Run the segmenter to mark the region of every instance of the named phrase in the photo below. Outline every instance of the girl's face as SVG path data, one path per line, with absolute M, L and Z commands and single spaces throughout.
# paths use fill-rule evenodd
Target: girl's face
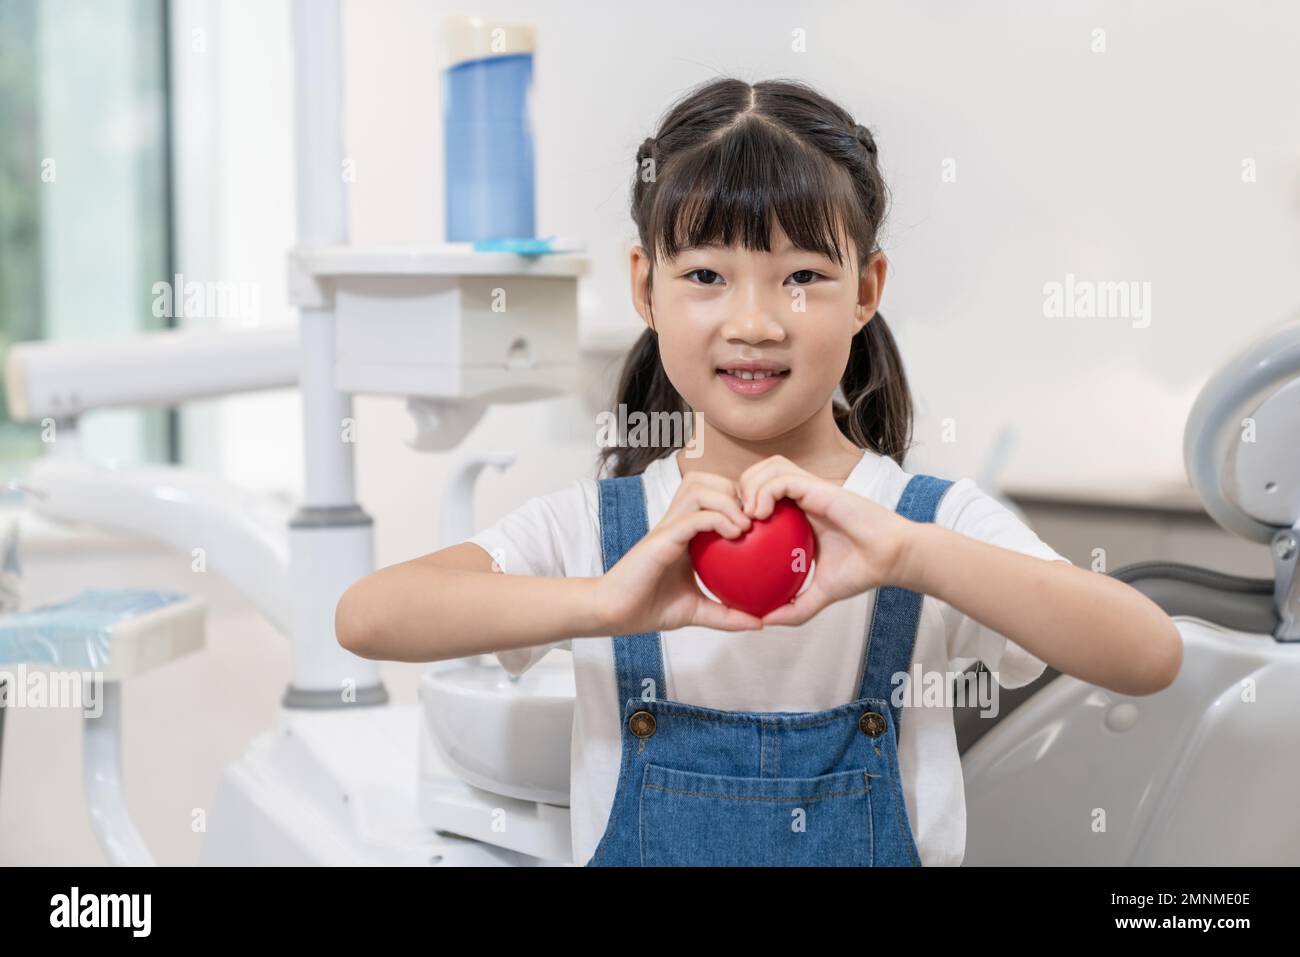
M 713 427 L 740 440 L 763 441 L 781 436 L 805 423 L 830 404 L 849 357 L 851 339 L 875 313 L 883 287 L 885 262 L 879 253 L 856 275 L 856 250 L 850 239 L 843 266 L 818 253 L 795 249 L 778 223 L 773 224 L 770 253 L 720 246 L 683 249 L 675 260 L 660 260 L 655 267 L 652 315 L 647 300 L 648 254 L 638 245 L 632 252 L 633 297 L 640 316 L 657 330 L 661 360 L 669 379 L 691 408 Z

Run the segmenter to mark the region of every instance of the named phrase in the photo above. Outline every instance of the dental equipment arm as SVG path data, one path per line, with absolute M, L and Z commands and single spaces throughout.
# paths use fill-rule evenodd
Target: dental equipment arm
M 5 354 L 6 395 L 11 417 L 18 421 L 38 421 L 45 417 L 63 420 L 97 408 L 167 406 L 187 401 L 253 391 L 293 387 L 299 382 L 299 333 L 296 324 L 261 328 L 214 331 L 164 330 L 128 336 L 93 339 L 19 342 L 9 346 Z

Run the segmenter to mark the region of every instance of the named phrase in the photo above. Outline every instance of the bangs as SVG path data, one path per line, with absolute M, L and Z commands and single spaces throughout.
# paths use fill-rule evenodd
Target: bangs
M 778 222 L 796 248 L 821 254 L 843 266 L 847 251 L 843 239 L 851 237 L 863 262 L 876 238 L 849 175 L 826 155 L 761 121 L 744 122 L 677 159 L 656 181 L 647 225 L 655 247 L 653 253 L 673 260 L 685 246 L 736 245 L 751 251 L 771 252 L 772 222 Z

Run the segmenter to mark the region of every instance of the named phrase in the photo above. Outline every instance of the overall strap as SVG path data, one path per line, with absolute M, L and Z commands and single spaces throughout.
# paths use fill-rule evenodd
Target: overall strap
M 648 531 L 644 486 L 640 475 L 598 480 L 599 500 L 599 515 L 603 568 L 607 573 Z M 645 678 L 653 681 L 651 692 L 654 698 L 666 698 L 664 671 L 659 632 L 649 632 L 630 635 L 612 636 L 619 700 L 620 714 L 628 699 L 640 698 L 645 690 Z
M 901 710 L 892 700 L 895 674 L 907 672 L 910 666 L 919 624 L 923 595 L 901 587 L 887 586 L 878 589 L 864 656 L 865 660 L 859 698 L 885 699 L 892 711 L 895 732 L 900 728 Z M 900 497 L 896 512 L 905 518 L 919 522 L 933 522 L 940 500 L 954 482 L 918 473 L 909 482 Z

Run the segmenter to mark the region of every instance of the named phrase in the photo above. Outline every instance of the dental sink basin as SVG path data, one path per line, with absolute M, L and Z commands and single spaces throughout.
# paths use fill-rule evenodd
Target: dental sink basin
M 556 650 L 514 681 L 491 656 L 434 663 L 421 678 L 420 693 L 423 730 L 449 771 L 475 787 L 499 795 L 564 807 L 569 805 L 570 749 L 575 689 L 570 653 Z

